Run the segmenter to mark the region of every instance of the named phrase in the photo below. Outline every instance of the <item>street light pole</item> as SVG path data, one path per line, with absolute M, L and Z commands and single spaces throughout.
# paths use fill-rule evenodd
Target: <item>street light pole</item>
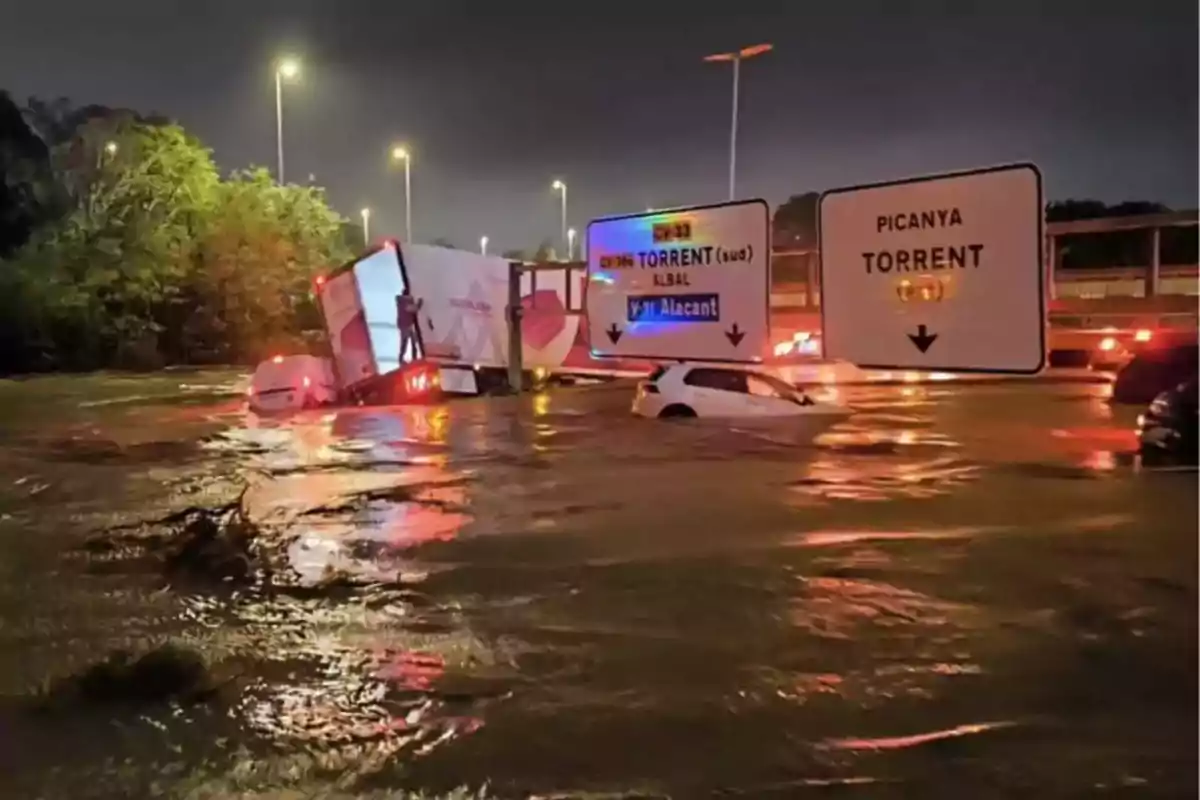
M 412 206 L 411 183 L 411 160 L 407 155 L 404 160 L 405 204 L 405 218 L 406 238 L 409 243 L 413 242 L 412 223 Z
M 402 160 L 404 164 L 405 204 L 405 237 L 408 242 L 412 243 L 412 208 L 411 185 L 411 154 L 404 146 L 395 146 L 392 150 L 392 160 Z
M 561 240 L 565 247 L 570 248 L 570 244 L 568 240 L 567 213 L 567 185 L 560 179 L 556 179 L 552 184 L 552 188 L 561 193 Z
M 572 261 L 574 257 L 575 243 L 577 233 L 574 228 L 569 228 L 567 232 L 568 249 L 567 250 L 567 261 Z
M 487 247 L 489 240 L 488 236 L 485 235 L 480 238 L 480 254 L 486 256 L 487 254 Z
M 281 186 L 284 181 L 284 161 L 283 138 L 282 103 L 282 77 L 280 72 L 277 68 L 275 76 L 276 102 L 277 142 L 277 181 Z
M 737 134 L 738 126 L 740 70 L 741 58 L 739 54 L 733 59 L 732 111 L 731 116 L 730 150 L 729 159 L 729 179 L 728 199 L 732 202 L 735 198 Z
M 369 247 L 370 245 L 369 225 L 371 212 L 370 208 L 363 208 L 361 211 L 361 215 L 363 224 L 364 240 L 364 246 Z
M 294 79 L 299 73 L 299 62 L 292 58 L 284 58 L 277 65 L 275 71 L 275 87 L 277 142 L 277 181 L 281 186 L 285 183 L 284 168 L 283 123 L 283 109 L 282 105 L 283 79 Z
M 736 154 L 739 110 L 740 66 L 742 61 L 765 53 L 773 49 L 773 45 L 766 43 L 742 48 L 738 51 L 708 55 L 703 60 L 707 62 L 732 62 L 733 70 L 732 103 L 729 166 L 729 200 L 734 200 L 736 188 Z

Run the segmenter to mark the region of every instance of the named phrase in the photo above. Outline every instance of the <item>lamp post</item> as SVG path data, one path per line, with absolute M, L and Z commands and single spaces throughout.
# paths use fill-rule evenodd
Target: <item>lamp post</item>
M 300 71 L 299 61 L 294 58 L 288 57 L 282 59 L 277 63 L 275 71 L 277 146 L 277 181 L 281 186 L 284 182 L 283 114 L 282 110 L 283 80 L 296 80 Z
M 369 247 L 370 243 L 369 227 L 371 212 L 370 208 L 365 207 L 360 211 L 362 220 L 364 237 L 364 246 Z
M 555 179 L 552 184 L 552 189 L 559 192 L 561 196 L 561 217 L 560 221 L 561 225 L 562 244 L 569 249 L 567 221 L 567 185 L 560 179 Z
M 487 254 L 487 248 L 489 240 L 488 236 L 485 235 L 480 237 L 480 254 L 486 256 Z
M 708 55 L 703 60 L 707 62 L 732 62 L 733 66 L 732 113 L 731 126 L 729 164 L 729 200 L 733 200 L 735 196 L 736 154 L 739 108 L 739 97 L 740 65 L 742 61 L 761 55 L 773 49 L 773 44 L 764 43 L 752 46 L 744 47 L 737 51 Z
M 567 261 L 572 261 L 574 258 L 574 250 L 577 232 L 574 228 L 569 228 L 567 232 L 567 240 L 568 244 L 567 253 Z
M 405 202 L 405 237 L 407 242 L 412 242 L 412 209 L 411 186 L 411 155 L 406 147 L 398 145 L 392 148 L 391 155 L 393 162 L 402 161 L 404 166 Z

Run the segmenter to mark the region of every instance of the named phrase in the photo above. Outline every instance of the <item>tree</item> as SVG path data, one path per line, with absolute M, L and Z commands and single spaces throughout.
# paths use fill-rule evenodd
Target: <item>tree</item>
M 1152 234 L 1148 229 L 1064 235 L 1057 237 L 1059 264 L 1064 269 L 1092 269 L 1121 266 L 1144 267 L 1150 263 Z M 1046 208 L 1046 221 L 1051 223 L 1168 213 L 1172 209 L 1160 203 L 1148 201 L 1126 201 L 1112 205 L 1096 200 L 1068 199 L 1049 203 Z M 1197 232 L 1195 226 L 1165 228 L 1161 230 L 1160 259 L 1163 264 L 1195 264 L 1197 255 Z
M 1067 199 L 1067 200 L 1049 202 L 1046 207 L 1046 222 L 1076 221 L 1080 220 L 1165 213 L 1171 210 L 1163 204 L 1147 201 L 1127 201 L 1111 206 L 1101 201 L 1091 200 Z
M 819 195 L 816 191 L 793 195 L 776 209 L 773 221 L 773 243 L 775 247 L 783 249 L 815 249 L 818 245 L 818 207 Z
M 197 266 L 188 285 L 192 314 L 186 322 L 181 339 L 186 354 L 204 352 L 209 359 L 234 360 L 259 359 L 272 352 L 299 346 L 299 318 L 312 318 L 312 282 L 316 276 L 351 259 L 351 253 L 343 239 L 345 220 L 329 207 L 321 189 L 305 186 L 278 186 L 266 170 L 258 169 L 236 173 L 218 187 L 214 211 L 202 235 Z
M 66 98 L 60 97 L 50 102 L 31 96 L 23 113 L 32 130 L 51 148 L 72 140 L 80 129 L 94 121 L 105 121 L 115 126 L 124 123 L 155 127 L 172 125 L 171 120 L 159 114 L 143 115 L 129 109 L 90 104 L 85 106 L 75 106 Z
M 26 123 L 22 111 L 6 92 L 0 90 L 0 259 L 10 256 L 29 239 L 35 227 L 50 214 L 53 203 L 53 177 L 50 170 L 48 147 Z
M 6 214 L 0 220 L 27 237 L 0 271 L 0 370 L 9 372 L 49 368 L 94 368 L 100 366 L 150 366 L 161 360 L 177 363 L 252 359 L 297 343 L 306 323 L 318 319 L 312 291 L 314 275 L 344 263 L 362 246 L 361 231 L 334 212 L 318 187 L 277 186 L 264 170 L 241 171 L 222 183 L 207 149 L 177 125 L 118 109 L 31 101 L 25 126 L 11 103 L 0 102 L 0 162 L 4 168 L 0 212 L 28 211 L 27 183 L 16 168 L 40 157 L 46 175 L 33 185 L 48 188 L 54 210 L 33 223 Z
M 149 126 L 134 122 L 95 119 L 80 126 L 71 138 L 52 147 L 50 165 L 65 204 L 65 214 L 43 226 L 17 256 L 15 265 L 25 292 L 36 294 L 43 330 L 50 330 L 67 367 L 125 359 L 127 354 L 154 349 L 154 340 L 166 305 L 176 297 L 180 284 L 192 267 L 195 236 L 211 208 L 218 177 L 209 152 L 177 126 Z
M 818 246 L 817 218 L 819 194 L 814 191 L 793 196 L 776 208 L 773 220 L 772 245 L 774 249 L 788 251 L 810 251 L 777 256 L 772 259 L 771 274 L 773 283 L 784 284 L 798 282 L 807 283 L 811 280 L 816 260 L 815 252 Z
M 533 262 L 541 263 L 553 261 L 555 256 L 554 248 L 550 240 L 544 239 L 538 246 L 532 258 Z

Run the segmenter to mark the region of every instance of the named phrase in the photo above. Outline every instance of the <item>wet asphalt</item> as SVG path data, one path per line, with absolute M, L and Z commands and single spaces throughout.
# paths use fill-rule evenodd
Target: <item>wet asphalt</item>
M 824 389 L 858 412 L 810 445 L 789 433 L 632 419 L 629 386 L 601 386 L 433 406 L 309 413 L 289 420 L 257 420 L 243 411 L 233 375 L 185 372 L 148 377 L 49 378 L 0 385 L 0 797 L 400 797 L 402 791 L 481 797 L 1192 797 L 1197 791 L 1197 482 L 1195 472 L 1143 470 L 1131 456 L 1134 410 L 1110 407 L 1099 384 L 1012 383 Z M 110 667 L 117 651 L 148 662 Z

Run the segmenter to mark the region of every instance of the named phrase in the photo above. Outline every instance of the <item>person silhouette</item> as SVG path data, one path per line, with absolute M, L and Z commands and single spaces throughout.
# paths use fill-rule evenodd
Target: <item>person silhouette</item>
M 407 293 L 396 295 L 397 325 L 399 336 L 399 360 L 401 364 L 405 363 L 405 357 L 411 348 L 411 355 L 409 360 L 415 360 L 417 356 L 418 314 L 423 305 L 423 299 L 415 299 Z

